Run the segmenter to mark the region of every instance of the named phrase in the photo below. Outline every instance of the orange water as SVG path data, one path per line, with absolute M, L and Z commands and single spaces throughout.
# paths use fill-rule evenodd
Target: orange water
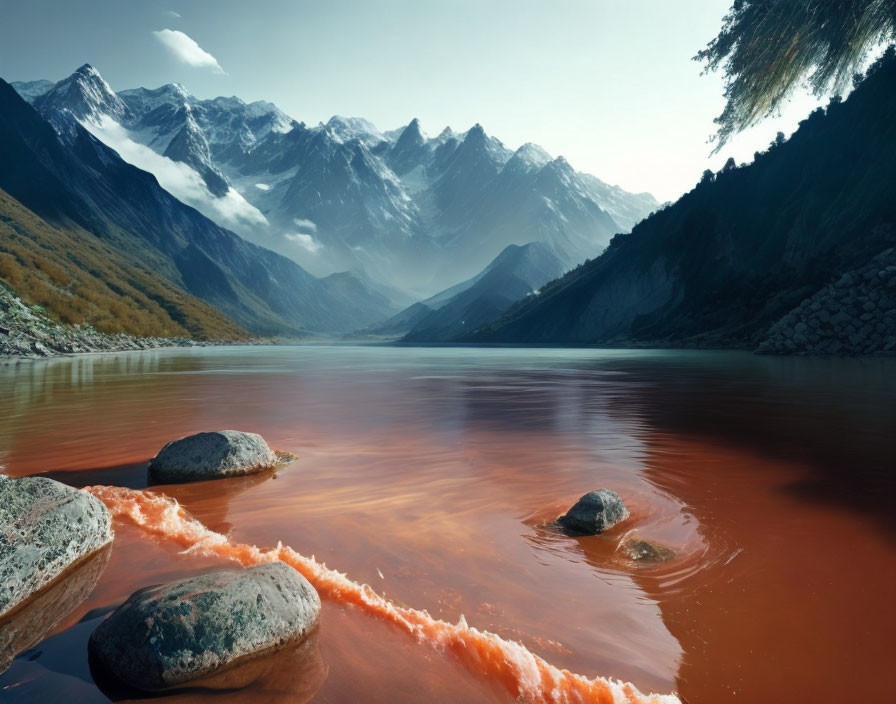
M 263 433 L 273 445 L 299 453 L 301 459 L 279 475 L 159 488 L 211 531 L 226 534 L 230 544 L 292 547 L 287 557 L 308 575 L 310 554 L 391 601 L 400 617 L 387 618 L 360 604 L 366 592 L 337 599 L 318 581 L 325 599 L 318 644 L 326 675 L 307 683 L 316 702 L 512 701 L 520 693 L 534 700 L 527 676 L 567 677 L 585 687 L 586 678 L 609 677 L 632 683 L 644 692 L 673 692 L 686 702 L 892 700 L 896 695 L 893 672 L 894 499 L 896 366 L 892 360 L 850 361 L 772 360 L 737 354 L 528 350 L 305 347 L 174 351 L 79 358 L 0 369 L 0 461 L 12 475 L 46 473 L 74 484 L 145 487 L 145 462 L 169 439 L 198 430 L 229 426 Z M 228 554 L 181 553 L 185 544 L 121 519 L 110 563 L 89 600 L 0 678 L 0 698 L 35 702 L 34 694 L 104 701 L 87 668 L 83 645 L 99 618 L 89 610 L 117 604 L 138 587 L 228 564 Z M 568 538 L 551 529 L 548 522 L 581 494 L 604 485 L 620 491 L 633 517 L 603 537 Z M 630 535 L 648 537 L 676 549 L 677 557 L 666 565 L 638 569 L 616 549 Z M 252 700 L 275 689 L 261 681 L 240 692 L 178 694 L 177 701 Z M 497 643 L 517 643 L 525 668 Z

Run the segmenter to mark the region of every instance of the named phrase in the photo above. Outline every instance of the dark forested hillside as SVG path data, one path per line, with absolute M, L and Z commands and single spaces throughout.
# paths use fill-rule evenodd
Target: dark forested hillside
M 471 339 L 482 341 L 672 344 L 755 348 L 776 321 L 845 272 L 865 265 L 896 242 L 896 57 L 892 48 L 877 62 L 846 101 L 837 100 L 810 115 L 788 141 L 775 143 L 746 167 L 728 166 L 716 175 L 707 174 L 693 190 L 636 226 L 630 235 L 617 235 L 605 253 L 545 287 L 540 296 L 513 307 L 502 319 L 479 330 Z M 865 320 L 874 330 L 881 320 Z M 812 333 L 817 337 L 827 334 L 824 327 Z

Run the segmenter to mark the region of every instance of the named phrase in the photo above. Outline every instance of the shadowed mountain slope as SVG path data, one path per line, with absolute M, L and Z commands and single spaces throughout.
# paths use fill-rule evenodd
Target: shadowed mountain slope
M 604 254 L 544 287 L 541 295 L 513 307 L 505 316 L 465 339 L 502 342 L 639 344 L 756 347 L 773 323 L 846 271 L 862 266 L 896 242 L 896 89 L 896 57 L 891 49 L 868 73 L 849 98 L 812 113 L 786 143 L 773 145 L 748 166 L 727 168 L 700 183 L 676 203 L 645 219 L 628 235 L 617 235 Z M 860 320 L 865 311 L 849 311 L 857 324 L 887 325 L 886 320 Z
M 537 295 L 538 287 L 560 274 L 564 269 L 563 264 L 545 243 L 536 242 L 521 246 L 511 244 L 485 269 L 474 277 L 421 302 L 416 303 L 365 333 L 385 337 L 403 337 L 404 341 L 433 342 L 450 340 L 497 318 L 515 302 L 530 295 Z

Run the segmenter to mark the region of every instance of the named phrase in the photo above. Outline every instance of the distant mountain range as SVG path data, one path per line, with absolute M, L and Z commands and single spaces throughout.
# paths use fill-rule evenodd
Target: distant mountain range
M 365 273 L 359 277 L 386 287 L 405 301 L 424 296 L 475 275 L 510 244 L 544 243 L 566 268 L 599 254 L 614 234 L 626 231 L 659 206 L 650 194 L 632 194 L 575 170 L 561 157 L 555 158 L 530 143 L 513 152 L 477 125 L 460 135 L 447 128 L 434 138 L 424 135 L 416 118 L 402 129 L 382 133 L 364 119 L 337 117 L 312 128 L 292 119 L 269 102 L 246 103 L 236 97 L 200 100 L 177 84 L 113 92 L 95 69 L 86 65 L 61 82 L 34 81 L 13 84 L 50 122 L 66 121 L 67 114 L 128 161 L 155 174 L 162 186 L 218 223 L 291 258 L 317 275 L 346 270 Z
M 515 302 L 528 296 L 537 296 L 539 287 L 561 275 L 565 268 L 547 244 L 535 242 L 523 246 L 510 245 L 479 274 L 423 301 L 415 303 L 391 318 L 363 332 L 368 335 L 402 339 L 408 342 L 427 342 L 448 341 L 464 335 L 497 318 Z
M 80 248 L 95 253 L 111 249 L 130 288 L 122 286 L 104 270 L 92 270 L 106 288 L 134 302 L 130 289 L 138 289 L 161 307 L 172 321 L 196 334 L 214 335 L 226 329 L 231 336 L 239 329 L 197 308 L 199 298 L 255 334 L 282 334 L 333 333 L 356 329 L 391 315 L 395 310 L 388 298 L 351 273 L 318 279 L 287 258 L 249 242 L 219 226 L 163 189 L 154 176 L 131 165 L 82 126 L 80 110 L 88 99 L 120 115 L 127 109 L 123 102 L 97 87 L 98 76 L 88 67 L 80 71 L 84 78 L 61 83 L 34 99 L 46 118 L 25 102 L 11 86 L 0 79 L 0 189 L 28 210 L 20 213 L 13 202 L 0 209 L 0 217 L 14 223 L 42 221 L 57 231 L 57 248 L 63 245 L 62 235 L 78 237 L 78 248 L 68 253 L 70 274 L 80 276 L 89 264 L 79 253 Z M 32 255 L 42 255 L 40 239 L 23 236 L 16 244 Z M 171 286 L 182 292 L 183 304 L 177 304 Z M 167 325 L 163 316 L 156 316 L 156 325 Z M 157 280 L 158 286 L 143 280 L 147 275 Z M 28 300 L 30 291 L 17 291 Z M 142 272 L 139 282 L 133 269 Z
M 88 321 L 108 331 L 237 338 L 244 334 L 361 334 L 417 342 L 453 341 L 758 348 L 768 352 L 870 353 L 896 351 L 896 200 L 892 196 L 896 175 L 896 53 L 889 49 L 848 97 L 810 115 L 788 141 L 774 143 L 748 166 L 725 165 L 672 205 L 658 207 L 650 195 L 634 195 L 603 183 L 529 143 L 513 152 L 477 125 L 460 135 L 447 128 L 436 137 L 425 136 L 417 120 L 387 133 L 360 118 L 334 118 L 313 128 L 294 121 L 270 103 L 224 98 L 200 101 L 178 85 L 113 92 L 95 69 L 86 65 L 61 82 L 0 83 L 0 272 L 25 300 L 47 304 L 57 318 Z M 271 248 L 248 242 L 221 223 Z
M 499 319 L 462 338 L 476 341 L 762 348 L 767 351 L 841 353 L 896 352 L 896 268 L 891 263 L 896 242 L 896 53 L 890 48 L 848 98 L 813 112 L 787 142 L 772 145 L 749 165 L 738 167 L 732 163 L 717 174 L 708 174 L 690 193 L 636 225 L 630 234 L 616 236 L 605 253 L 542 288 L 540 296 L 526 298 Z

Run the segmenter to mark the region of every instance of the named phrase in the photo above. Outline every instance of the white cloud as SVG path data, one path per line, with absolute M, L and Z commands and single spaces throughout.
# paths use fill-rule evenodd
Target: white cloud
M 272 188 L 269 184 L 261 183 L 257 183 L 256 182 L 255 187 L 256 188 L 263 191 L 268 191 Z
M 298 218 L 293 219 L 294 224 L 300 228 L 308 230 L 312 232 L 316 232 L 317 228 L 316 224 L 310 220 Z
M 153 31 L 153 35 L 164 45 L 175 58 L 188 65 L 197 68 L 209 68 L 218 73 L 225 73 L 214 56 L 202 49 L 194 40 L 184 33 L 178 30 L 162 29 L 164 30 Z
M 314 239 L 311 235 L 303 233 L 296 233 L 294 234 L 286 234 L 285 238 L 303 248 L 312 254 L 317 252 L 321 249 L 322 245 Z
M 250 204 L 234 189 L 230 188 L 224 196 L 219 198 L 210 193 L 199 173 L 186 164 L 172 160 L 131 139 L 127 131 L 110 117 L 104 115 L 98 124 L 86 121 L 82 123 L 92 134 L 117 152 L 127 162 L 154 175 L 162 187 L 181 201 L 192 206 L 222 226 L 243 231 L 268 225 L 268 221 L 260 211 Z
M 176 12 L 171 10 L 167 10 L 162 13 L 167 17 L 175 19 L 178 19 L 182 18 L 180 14 Z

